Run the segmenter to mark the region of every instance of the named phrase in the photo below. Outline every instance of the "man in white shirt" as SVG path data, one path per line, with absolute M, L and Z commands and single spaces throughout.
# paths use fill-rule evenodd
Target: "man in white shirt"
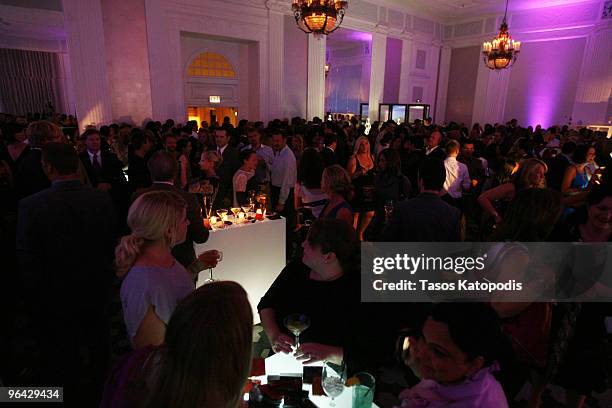
M 259 130 L 255 128 L 249 128 L 247 131 L 247 137 L 250 144 L 244 147 L 242 150 L 252 150 L 256 152 L 258 160 L 258 165 L 255 172 L 255 176 L 258 184 L 268 184 L 270 180 L 270 173 L 274 156 L 274 152 L 272 147 L 261 144 L 261 134 Z
M 291 247 L 296 219 L 296 213 L 294 199 L 294 187 L 297 181 L 297 168 L 295 155 L 287 145 L 286 140 L 286 136 L 280 131 L 274 131 L 272 134 L 272 144 L 274 151 L 274 157 L 271 168 L 271 202 L 272 206 L 278 213 L 286 218 L 287 244 L 287 249 L 289 255 L 293 247 Z
M 443 186 L 443 190 L 447 193 L 442 198 L 448 203 L 460 209 L 462 209 L 461 201 L 464 190 L 470 190 L 471 182 L 467 166 L 457 160 L 460 149 L 460 144 L 455 140 L 450 140 L 446 146 L 446 151 L 447 157 L 444 161 L 444 164 L 446 172 L 446 179 Z

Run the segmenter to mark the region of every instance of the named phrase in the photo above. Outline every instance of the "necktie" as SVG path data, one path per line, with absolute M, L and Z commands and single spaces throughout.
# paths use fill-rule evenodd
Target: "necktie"
M 95 172 L 99 173 L 101 170 L 101 166 L 99 161 L 98 160 L 98 156 L 99 155 L 95 154 L 93 156 L 92 166 Z

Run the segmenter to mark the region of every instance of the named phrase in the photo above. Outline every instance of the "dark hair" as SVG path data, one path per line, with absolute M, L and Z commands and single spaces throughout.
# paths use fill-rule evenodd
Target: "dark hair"
M 42 147 L 42 160 L 50 165 L 61 175 L 71 175 L 76 173 L 78 169 L 79 159 L 76 151 L 72 146 L 64 143 L 51 142 L 46 144 Z
M 243 164 L 249 159 L 252 154 L 256 154 L 257 153 L 253 150 L 251 149 L 247 149 L 240 152 L 240 162 Z
M 528 188 L 517 192 L 515 198 L 510 204 L 500 226 L 491 238 L 491 241 L 509 241 L 538 242 L 545 241 L 551 232 L 560 215 L 562 201 L 560 192 L 551 189 L 539 188 Z
M 21 124 L 15 123 L 6 123 L 2 128 L 2 135 L 7 145 L 14 143 L 18 140 L 15 137 L 17 134 L 25 132 L 26 126 Z
M 431 319 L 447 325 L 450 337 L 460 350 L 467 355 L 467 360 L 471 361 L 480 356 L 484 358 L 484 366 L 489 366 L 501 357 L 507 341 L 502 331 L 498 316 L 488 304 L 468 302 L 464 303 L 451 302 L 435 304 L 430 314 Z
M 460 148 L 460 143 L 455 140 L 452 139 L 448 141 L 445 147 L 445 152 L 446 150 L 447 155 L 449 155 L 456 152 L 457 153 L 459 152 Z
M 89 128 L 88 130 L 87 128 L 81 136 L 82 139 L 86 141 L 88 137 L 92 135 L 96 135 L 100 136 L 100 131 L 94 128 Z
M 305 187 L 309 189 L 321 188 L 322 173 L 324 169 L 322 160 L 319 152 L 312 148 L 306 148 L 302 154 L 302 158 L 299 163 L 298 182 L 302 182 Z
M 586 163 L 587 159 L 587 156 L 588 150 L 592 147 L 586 144 L 581 144 L 577 146 L 576 147 L 573 152 L 572 159 L 575 164 L 582 164 Z
M 174 179 L 178 171 L 178 163 L 174 154 L 167 151 L 161 150 L 154 153 L 148 161 L 147 165 L 153 181 L 169 181 Z
M 184 151 L 189 144 L 189 140 L 186 138 L 184 138 L 177 141 L 176 149 L 177 153 L 181 154 L 185 152 Z
M 388 148 L 382 151 L 379 156 L 380 161 L 380 157 L 384 157 L 385 161 L 385 168 L 384 173 L 388 175 L 394 176 L 398 176 L 401 172 L 401 159 L 399 154 L 396 149 Z
M 138 128 L 135 128 L 131 130 L 130 135 L 130 142 L 134 150 L 139 150 L 147 141 L 148 140 L 152 140 L 152 138 L 144 131 Z
M 446 178 L 446 172 L 444 164 L 442 160 L 432 157 L 424 158 L 419 167 L 419 178 L 422 180 L 424 189 L 429 190 L 435 190 L 437 191 L 442 189 Z
M 252 334 L 253 316 L 246 292 L 238 283 L 229 281 L 209 283 L 198 288 L 179 303 L 171 317 L 166 330 L 165 344 L 160 350 L 159 376 L 146 404 L 148 408 L 183 407 L 235 407 L 241 399 L 243 388 L 250 370 L 252 346 Z
M 326 146 L 328 146 L 334 143 L 337 143 L 337 135 L 334 133 L 326 133 L 324 137 L 324 142 Z
M 110 135 L 110 127 L 105 125 L 100 127 L 100 135 L 106 138 Z
M 588 194 L 586 200 L 587 208 L 598 204 L 606 198 L 612 196 L 612 186 L 604 184 L 603 185 L 599 185 L 595 184 L 592 188 Z
M 316 219 L 310 228 L 307 239 L 309 244 L 314 247 L 319 247 L 323 254 L 333 252 L 338 260 L 344 273 L 351 273 L 359 270 L 359 255 L 360 251 L 358 242 L 355 231 L 352 226 L 341 220 L 335 219 Z
M 567 142 L 563 144 L 561 151 L 564 154 L 568 154 L 566 155 L 573 154 L 573 153 L 576 147 L 576 144 L 572 141 L 567 141 Z
M 283 131 L 279 129 L 272 129 L 271 133 L 270 131 L 270 136 L 278 135 L 282 136 L 283 139 L 285 139 L 287 138 L 287 134 Z

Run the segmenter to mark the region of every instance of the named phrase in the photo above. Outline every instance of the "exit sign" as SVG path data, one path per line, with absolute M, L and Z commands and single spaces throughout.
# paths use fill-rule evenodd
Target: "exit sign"
M 216 104 L 221 102 L 221 97 L 219 96 L 209 96 L 209 102 L 212 103 Z

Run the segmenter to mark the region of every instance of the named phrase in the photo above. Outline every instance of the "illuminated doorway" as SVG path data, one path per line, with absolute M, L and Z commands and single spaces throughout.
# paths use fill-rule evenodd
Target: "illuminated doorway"
M 238 113 L 235 107 L 225 107 L 217 106 L 213 107 L 199 106 L 188 106 L 187 111 L 188 120 L 196 120 L 199 127 L 204 120 L 210 125 L 217 122 L 219 126 L 223 124 L 224 118 L 229 118 L 229 123 L 236 127 L 237 125 L 237 117 Z

